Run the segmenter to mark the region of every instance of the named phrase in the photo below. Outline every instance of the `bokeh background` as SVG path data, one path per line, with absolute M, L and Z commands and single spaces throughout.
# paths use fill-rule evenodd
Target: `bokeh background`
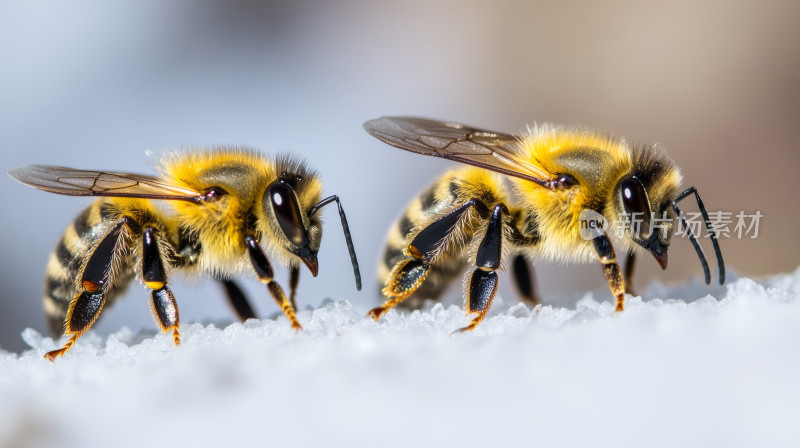
M 661 142 L 683 170 L 687 185 L 696 185 L 709 209 L 763 214 L 758 238 L 721 241 L 728 266 L 743 276 L 792 271 L 800 261 L 797 244 L 800 89 L 800 7 L 797 2 L 678 1 L 642 4 L 631 2 L 411 2 L 344 1 L 318 2 L 201 1 L 104 3 L 98 2 L 0 2 L 0 171 L 35 163 L 148 173 L 152 170 L 145 150 L 155 153 L 197 145 L 247 144 L 269 152 L 290 151 L 303 156 L 322 172 L 326 192 L 339 194 L 347 211 L 364 276 L 365 290 L 356 293 L 336 210 L 325 210 L 328 224 L 320 253 L 320 277 L 301 276 L 300 306 L 317 306 L 326 298 L 346 298 L 365 312 L 378 301 L 375 272 L 386 230 L 412 197 L 450 164 L 393 149 L 369 137 L 360 127 L 364 121 L 385 114 L 409 114 L 452 120 L 512 133 L 533 122 L 577 123 L 607 130 L 635 139 Z M 25 348 L 18 334 L 27 326 L 46 331 L 40 299 L 47 256 L 64 228 L 90 199 L 55 196 L 3 179 L 4 211 L 0 213 L 1 295 L 0 304 L 0 347 L 10 351 Z M 597 266 L 538 265 L 540 287 L 548 303 L 568 306 L 584 290 L 604 291 L 605 282 Z M 175 290 L 183 322 L 233 319 L 215 281 L 176 281 Z M 688 240 L 672 245 L 669 270 L 661 272 L 653 260 L 640 260 L 636 283 L 683 281 L 702 272 Z M 131 287 L 125 299 L 106 311 L 95 329 L 106 334 L 123 326 L 154 328 L 143 287 Z M 273 301 L 254 279 L 243 282 L 261 317 L 279 312 Z M 504 276 L 502 295 L 513 302 L 513 290 Z M 456 287 L 448 300 L 459 301 Z

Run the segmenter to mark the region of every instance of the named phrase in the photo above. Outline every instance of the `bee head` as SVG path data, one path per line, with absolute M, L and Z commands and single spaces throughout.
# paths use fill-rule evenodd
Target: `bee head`
M 267 186 L 262 199 L 262 205 L 266 215 L 267 225 L 273 230 L 272 234 L 279 238 L 275 243 L 286 251 L 300 259 L 308 268 L 313 276 L 317 276 L 318 268 L 317 255 L 321 238 L 321 223 L 317 216 L 309 217 L 309 209 L 317 201 L 305 201 L 307 195 L 299 194 L 299 183 L 303 181 L 303 176 L 283 172 L 280 177 Z M 307 202 L 308 206 L 302 206 Z
M 667 268 L 667 252 L 674 230 L 675 214 L 671 206 L 681 180 L 680 172 L 672 160 L 657 147 L 651 145 L 634 149 L 634 164 L 632 173 L 625 176 L 618 182 L 614 191 L 619 216 L 625 223 L 626 235 L 634 242 L 652 254 L 663 270 Z

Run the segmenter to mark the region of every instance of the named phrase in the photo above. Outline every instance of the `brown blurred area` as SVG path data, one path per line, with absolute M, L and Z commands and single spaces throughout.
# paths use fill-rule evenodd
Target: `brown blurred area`
M 51 8 L 7 3 L 0 6 L 0 141 L 3 170 L 34 163 L 141 172 L 151 171 L 142 151 L 218 143 L 250 144 L 268 151 L 291 150 L 310 160 L 322 173 L 327 192 L 339 194 L 347 211 L 365 278 L 365 292 L 355 293 L 338 224 L 331 209 L 320 256 L 320 278 L 302 278 L 299 302 L 316 307 L 325 297 L 346 298 L 365 311 L 379 300 L 372 286 L 386 230 L 411 198 L 449 164 L 395 150 L 369 137 L 361 128 L 363 121 L 383 115 L 421 115 L 515 133 L 531 122 L 574 123 L 607 130 L 637 141 L 659 141 L 682 169 L 686 186 L 696 186 L 709 210 L 762 212 L 758 239 L 724 239 L 721 243 L 728 267 L 741 275 L 756 276 L 792 271 L 800 264 L 795 231 L 800 213 L 796 199 L 800 161 L 800 4 L 794 1 L 734 2 L 432 2 L 186 2 L 83 8 L 52 3 Z M 0 307 L 0 348 L 20 350 L 19 332 L 29 326 L 45 331 L 40 302 L 41 280 L 49 252 L 67 223 L 88 202 L 37 192 L 5 179 L 6 202 L 15 212 L 0 216 L 4 292 Z M 548 303 L 570 305 L 565 295 L 606 288 L 598 266 L 563 267 L 544 264 L 538 271 Z M 670 268 L 662 273 L 654 260 L 641 259 L 636 283 L 683 281 L 702 272 L 689 241 L 676 241 L 670 250 Z M 184 322 L 231 317 L 212 282 L 175 290 Z M 153 326 L 141 288 L 135 287 L 94 327 L 102 332 Z M 245 285 L 264 317 L 276 311 L 256 281 Z M 514 294 L 504 277 L 502 295 L 513 304 Z
M 747 276 L 794 270 L 800 260 L 794 235 L 799 209 L 794 196 L 800 186 L 796 171 L 800 165 L 798 130 L 800 118 L 800 10 L 797 3 L 669 2 L 658 6 L 587 2 L 579 7 L 555 3 L 546 6 L 530 5 L 523 11 L 492 10 L 491 50 L 503 49 L 498 54 L 485 47 L 475 51 L 484 67 L 513 66 L 502 75 L 500 94 L 509 99 L 485 117 L 496 127 L 519 119 L 587 124 L 633 138 L 661 142 L 682 169 L 686 186 L 696 185 L 709 209 L 763 213 L 758 239 L 726 239 L 722 244 L 729 267 Z M 669 271 L 658 275 L 656 264 L 646 260 L 647 271 L 669 280 L 696 274 L 698 266 L 690 250 L 674 248 Z M 479 104 L 497 102 L 496 92 L 473 91 L 469 97 Z

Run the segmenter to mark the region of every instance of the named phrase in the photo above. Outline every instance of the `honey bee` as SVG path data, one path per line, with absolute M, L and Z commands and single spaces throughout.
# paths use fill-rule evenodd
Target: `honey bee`
M 44 357 L 52 361 L 67 352 L 98 318 L 104 306 L 110 306 L 136 276 L 152 291 L 150 305 L 155 321 L 165 333 L 171 330 L 176 346 L 180 341 L 178 304 L 168 285 L 168 274 L 175 270 L 191 275 L 207 275 L 222 281 L 228 298 L 242 320 L 255 316 L 244 294 L 230 278 L 247 273 L 255 273 L 281 308 L 295 330 L 302 328 L 295 315 L 295 295 L 301 263 L 316 277 L 322 230 L 319 208 L 336 201 L 354 272 L 357 290 L 361 289 L 360 273 L 344 210 L 337 195 L 321 199 L 322 185 L 317 174 L 302 161 L 289 155 L 268 157 L 248 148 L 212 147 L 162 156 L 157 162 L 159 177 L 116 172 L 78 170 L 64 167 L 34 165 L 9 171 L 9 175 L 21 183 L 52 193 L 74 196 L 103 196 L 86 208 L 65 231 L 49 258 L 43 299 L 44 309 L 54 333 L 62 331 L 69 339 L 62 348 L 47 353 Z M 262 245 L 266 247 L 276 263 L 290 266 L 290 293 L 288 297 L 274 278 L 272 265 Z
M 691 194 L 695 196 L 717 257 L 720 285 L 725 279 L 724 261 L 709 216 L 694 186 L 680 192 L 681 175 L 678 167 L 658 145 L 632 145 L 622 138 L 587 129 L 549 125 L 534 126 L 520 137 L 458 124 L 411 117 L 384 117 L 364 123 L 366 132 L 389 145 L 419 154 L 457 161 L 470 166 L 453 169 L 436 180 L 413 201 L 390 231 L 379 276 L 384 282 L 385 304 L 368 312 L 376 321 L 391 308 L 410 297 L 418 305 L 423 298 L 437 299 L 468 263 L 475 268 L 464 282 L 464 298 L 467 315 L 475 315 L 468 325 L 456 331 L 471 331 L 486 317 L 498 287 L 497 271 L 511 255 L 513 277 L 523 298 L 531 304 L 540 303 L 528 258 L 566 262 L 600 262 L 618 311 L 624 310 L 624 293 L 632 293 L 631 282 L 636 250 L 649 252 L 664 270 L 667 266 L 667 251 L 674 232 L 674 220 L 679 217 L 701 261 L 707 285 L 712 277 L 702 249 L 676 204 Z M 629 255 L 624 275 L 617 262 L 615 246 Z M 596 217 L 601 225 L 586 229 L 587 215 Z M 606 229 L 630 229 L 617 236 Z M 506 189 L 505 178 L 513 184 L 513 194 Z

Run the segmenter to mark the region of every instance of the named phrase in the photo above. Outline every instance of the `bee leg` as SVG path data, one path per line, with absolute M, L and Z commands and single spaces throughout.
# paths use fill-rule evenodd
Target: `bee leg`
M 224 288 L 229 302 L 234 309 L 239 319 L 243 322 L 252 318 L 257 318 L 250 304 L 241 288 L 233 281 L 228 279 L 220 281 Z
M 389 280 L 386 286 L 382 289 L 382 293 L 389 298 L 384 304 L 369 311 L 367 314 L 375 320 L 379 320 L 382 315 L 395 306 L 413 294 L 424 281 L 427 276 L 429 270 L 429 266 L 422 258 L 412 258 L 400 261 L 392 270 L 389 275 Z
M 152 227 L 145 227 L 143 233 L 143 253 L 142 268 L 143 280 L 148 288 L 152 289 L 151 298 L 151 309 L 155 320 L 165 334 L 172 329 L 173 341 L 176 346 L 180 343 L 179 316 L 177 304 L 173 294 L 167 285 L 167 279 L 156 229 Z
M 264 283 L 270 293 L 276 301 L 290 322 L 293 329 L 301 330 L 302 328 L 296 317 L 291 304 L 279 284 L 274 281 L 274 276 L 272 268 L 264 252 L 253 237 L 249 235 L 245 237 L 245 243 L 247 247 L 250 258 L 260 282 Z
M 633 281 L 634 268 L 636 257 L 635 252 L 631 251 L 627 254 L 626 261 L 624 271 L 624 276 L 623 274 L 625 289 L 625 293 L 629 294 L 633 296 L 637 296 L 634 290 L 633 285 Z
M 616 255 L 612 244 L 607 235 L 605 233 L 593 239 L 595 249 L 604 268 L 604 273 L 611 292 L 616 297 L 615 312 L 620 312 L 624 310 L 624 304 L 625 282 L 619 266 L 616 261 Z
M 470 207 L 477 207 L 484 211 L 488 211 L 487 207 L 477 199 L 471 199 L 427 226 L 412 240 L 406 251 L 412 258 L 402 260 L 393 267 L 389 274 L 387 282 L 381 293 L 389 299 L 384 304 L 369 311 L 368 315 L 377 320 L 390 309 L 412 295 L 424 282 L 430 270 L 430 261 L 442 241 L 456 229 L 459 221 Z
M 160 289 L 152 291 L 151 296 L 151 308 L 155 319 L 165 334 L 172 330 L 173 341 L 176 346 L 180 344 L 181 340 L 179 327 L 180 323 L 177 303 L 172 292 L 169 287 L 165 285 Z
M 289 298 L 292 308 L 296 311 L 297 309 L 295 300 L 296 292 L 297 287 L 299 282 L 299 276 L 300 272 L 299 267 L 293 266 L 290 270 L 290 298 Z
M 67 311 L 64 326 L 64 336 L 71 336 L 62 348 L 48 352 L 44 357 L 52 362 L 59 356 L 63 356 L 76 342 L 78 338 L 87 332 L 99 316 L 106 299 L 106 291 L 110 284 L 110 272 L 115 256 L 125 251 L 125 242 L 122 236 L 123 227 L 128 224 L 129 218 L 125 217 L 116 223 L 97 245 L 89 257 L 82 271 L 80 287 L 82 290 L 77 293 L 71 302 Z
M 491 306 L 498 287 L 498 279 L 496 271 L 500 266 L 502 257 L 503 227 L 502 217 L 505 206 L 501 204 L 495 206 L 488 224 L 486 233 L 477 251 L 475 264 L 477 268 L 471 276 L 466 294 L 468 310 L 467 315 L 477 313 L 476 317 L 466 326 L 455 331 L 452 333 L 471 331 L 485 318 Z
M 539 305 L 541 302 L 535 283 L 534 269 L 522 254 L 517 254 L 514 258 L 512 264 L 512 276 L 522 299 L 533 306 Z
M 94 294 L 84 291 L 77 294 L 71 303 L 67 313 L 65 325 L 65 334 L 71 337 L 60 349 L 50 351 L 43 356 L 54 363 L 56 357 L 64 355 L 76 342 L 78 338 L 87 332 L 97 318 L 105 302 L 105 293 L 101 292 Z

